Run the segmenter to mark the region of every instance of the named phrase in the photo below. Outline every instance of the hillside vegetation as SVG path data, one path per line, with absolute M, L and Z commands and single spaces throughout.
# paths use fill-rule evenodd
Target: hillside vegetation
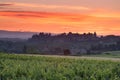
M 120 36 L 111 35 L 103 36 L 98 36 L 96 32 L 92 33 L 84 33 L 82 34 L 69 32 L 69 33 L 54 34 L 49 33 L 45 33 L 41 32 L 42 33 L 35 34 L 30 38 L 26 40 L 9 39 L 9 38 L 4 39 L 0 39 L 0 52 L 11 53 L 18 53 L 33 54 L 37 54 L 58 55 L 83 55 L 100 54 L 107 51 L 120 51 Z
M 120 63 L 119 61 L 101 60 L 93 60 L 82 58 L 74 58 L 56 57 L 38 56 L 30 56 L 20 55 L 10 54 L 0 53 L 0 80 L 120 80 Z

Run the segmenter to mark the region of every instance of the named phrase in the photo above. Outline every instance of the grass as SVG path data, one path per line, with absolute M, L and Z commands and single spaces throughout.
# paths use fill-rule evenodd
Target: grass
M 95 60 L 84 58 L 70 58 L 62 57 L 38 56 L 30 56 L 20 55 L 10 54 L 0 53 L 0 80 L 120 80 L 120 62 L 118 61 L 102 60 L 98 60 L 100 59 Z
M 105 52 L 101 53 L 103 54 L 90 55 L 90 56 L 94 57 L 98 57 L 109 58 L 120 58 L 120 51 L 109 51 Z

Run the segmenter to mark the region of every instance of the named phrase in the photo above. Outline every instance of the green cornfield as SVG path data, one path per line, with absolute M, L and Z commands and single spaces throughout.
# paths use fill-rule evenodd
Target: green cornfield
M 120 61 L 101 60 L 95 60 L 70 58 L 65 58 L 53 57 L 35 56 L 28 56 L 20 55 L 10 54 L 0 53 L 0 80 L 120 80 Z

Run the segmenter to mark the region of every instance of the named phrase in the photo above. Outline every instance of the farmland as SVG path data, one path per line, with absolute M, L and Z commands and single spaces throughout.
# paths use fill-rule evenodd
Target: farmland
M 120 80 L 120 59 L 118 58 L 104 58 L 106 59 L 95 57 L 97 58 L 91 57 L 72 57 L 52 56 L 54 57 L 48 56 L 37 56 L 29 55 L 31 56 L 22 55 L 8 54 L 4 53 L 0 53 L 0 80 Z

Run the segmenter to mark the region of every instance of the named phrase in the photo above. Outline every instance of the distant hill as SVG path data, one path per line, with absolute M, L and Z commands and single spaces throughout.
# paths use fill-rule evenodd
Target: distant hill
M 0 38 L 14 38 L 27 39 L 31 37 L 32 35 L 38 33 L 36 32 L 26 32 L 14 31 L 10 31 L 0 30 Z
M 27 40 L 28 39 L 18 38 L 0 38 L 0 41 L 5 41 L 18 42 L 23 42 Z

